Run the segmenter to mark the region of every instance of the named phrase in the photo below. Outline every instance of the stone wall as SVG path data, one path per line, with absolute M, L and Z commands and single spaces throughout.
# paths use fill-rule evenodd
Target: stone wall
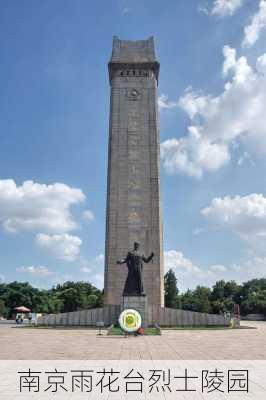
M 242 321 L 243 320 L 256 321 L 262 321 L 266 319 L 266 317 L 262 314 L 249 314 L 245 316 L 241 316 Z
M 149 325 L 159 324 L 161 327 L 167 326 L 171 327 L 172 326 L 228 326 L 230 323 L 230 318 L 226 318 L 222 315 L 202 313 L 195 312 L 169 308 L 154 306 L 156 305 L 148 305 L 148 319 Z
M 109 326 L 116 321 L 120 312 L 120 306 L 115 305 L 102 308 L 98 308 L 86 310 L 71 312 L 67 313 L 51 314 L 44 315 L 38 319 L 38 325 L 45 326 L 96 326 L 97 322 L 105 322 L 105 326 Z
M 167 326 L 228 326 L 230 323 L 230 319 L 221 315 L 202 313 L 166 308 L 153 305 L 147 305 L 147 320 L 149 326 L 157 324 L 162 327 Z M 115 305 L 111 306 L 106 306 L 103 308 L 92 309 L 67 313 L 45 315 L 38 319 L 38 325 L 47 326 L 96 326 L 97 322 L 103 321 L 106 327 L 117 323 L 121 308 L 120 306 Z

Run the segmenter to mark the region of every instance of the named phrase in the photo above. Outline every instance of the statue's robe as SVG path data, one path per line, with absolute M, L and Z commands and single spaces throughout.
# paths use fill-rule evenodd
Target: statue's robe
M 136 251 L 132 251 L 127 254 L 125 259 L 121 262 L 127 264 L 128 272 L 127 278 L 124 287 L 123 296 L 138 295 L 145 295 L 144 291 L 143 278 L 143 262 L 147 263 L 152 259 L 152 255 L 147 258 L 143 255 Z

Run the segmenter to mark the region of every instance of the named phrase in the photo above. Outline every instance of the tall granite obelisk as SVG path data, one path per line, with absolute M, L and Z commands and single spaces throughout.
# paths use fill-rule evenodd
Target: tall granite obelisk
M 149 304 L 164 305 L 163 279 L 164 273 L 163 261 L 162 218 L 161 214 L 160 193 L 159 121 L 157 95 L 159 64 L 155 56 L 153 36 L 147 40 L 131 41 L 120 40 L 114 36 L 112 55 L 109 65 L 109 74 L 111 90 L 110 111 L 109 146 L 107 194 L 105 268 L 105 280 L 104 284 L 105 298 L 105 304 L 120 304 L 125 281 L 127 274 L 126 266 L 117 265 L 117 260 L 121 259 L 133 246 L 134 240 L 140 243 L 144 254 L 148 255 L 153 251 L 155 255 L 153 262 L 144 266 L 144 288 Z

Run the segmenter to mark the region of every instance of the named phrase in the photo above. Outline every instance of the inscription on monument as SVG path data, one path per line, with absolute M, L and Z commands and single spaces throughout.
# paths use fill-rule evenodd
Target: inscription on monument
M 140 117 L 139 113 L 136 111 L 132 111 L 128 113 L 128 131 L 133 132 L 139 132 L 140 128 L 141 128 L 140 123 L 141 125 Z

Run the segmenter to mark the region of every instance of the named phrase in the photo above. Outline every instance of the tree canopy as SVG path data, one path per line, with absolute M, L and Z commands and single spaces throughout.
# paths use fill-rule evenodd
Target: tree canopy
M 98 307 L 102 305 L 103 292 L 87 282 L 74 282 L 68 281 L 62 284 L 60 284 L 48 290 L 39 289 L 31 286 L 28 282 L 19 282 L 15 281 L 7 284 L 0 284 L 0 314 L 6 317 L 10 317 L 14 312 L 14 308 L 22 305 L 27 307 L 37 313 L 54 313 L 67 312 L 91 308 Z
M 171 269 L 165 276 L 165 303 L 166 307 L 176 308 L 180 308 L 193 311 L 218 314 L 225 312 L 234 312 L 234 308 L 236 304 L 239 304 L 242 315 L 257 313 L 266 315 L 266 279 L 255 279 L 239 284 L 234 281 L 228 281 L 222 280 L 218 281 L 210 288 L 203 286 L 198 286 L 193 290 L 188 289 L 185 293 L 178 294 L 178 289 L 173 289 L 176 281 L 174 272 Z M 169 292 L 169 282 L 171 282 L 171 291 Z M 172 293 L 170 296 L 170 302 L 169 299 L 169 293 Z M 177 297 L 173 294 L 177 292 Z
M 178 296 L 177 279 L 172 269 L 170 269 L 165 275 L 164 279 L 165 299 L 165 305 L 166 307 L 175 308 L 177 307 Z

